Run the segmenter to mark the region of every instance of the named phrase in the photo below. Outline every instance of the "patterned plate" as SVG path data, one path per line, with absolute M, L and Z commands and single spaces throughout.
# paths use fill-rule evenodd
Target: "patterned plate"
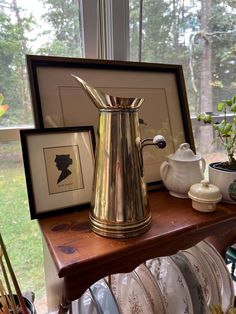
M 164 299 L 160 288 L 158 283 L 153 277 L 150 271 L 146 266 L 145 264 L 140 264 L 135 270 L 135 271 L 142 282 L 143 285 L 146 291 L 153 309 L 154 314 L 155 313 L 162 314 L 166 314 L 165 300 Z
M 194 246 L 184 251 L 183 252 L 191 264 L 195 273 L 199 280 L 201 284 L 205 298 L 206 301 L 208 306 L 213 305 L 221 304 L 221 297 L 216 278 L 209 265 L 205 258 L 201 253 L 201 252 L 198 248 Z
M 222 302 L 222 308 L 224 312 L 228 311 L 230 307 L 233 307 L 234 301 L 234 292 L 233 283 L 229 272 L 224 260 L 215 247 L 208 242 L 206 241 L 202 241 L 196 245 L 201 250 L 205 257 L 208 261 L 217 277 L 218 286 L 220 290 Z
M 193 313 L 193 307 L 190 293 L 186 282 L 181 272 L 177 266 L 170 257 L 161 257 L 146 261 L 147 268 L 148 267 L 155 279 L 160 285 L 165 302 L 167 313 L 172 314 L 181 314 L 185 313 L 188 314 Z
M 204 297 L 202 288 L 200 283 L 196 275 L 195 274 L 191 264 L 183 253 L 180 252 L 176 254 L 171 256 L 171 259 L 174 261 L 181 271 L 185 279 L 189 289 L 192 300 L 193 308 L 193 313 L 196 314 L 203 314 L 207 313 L 207 305 Z
M 135 272 L 129 273 L 122 273 L 111 275 L 111 287 L 119 306 L 121 313 L 126 314 L 139 314 L 143 313 L 148 314 L 154 314 L 152 307 L 146 292 L 141 282 Z

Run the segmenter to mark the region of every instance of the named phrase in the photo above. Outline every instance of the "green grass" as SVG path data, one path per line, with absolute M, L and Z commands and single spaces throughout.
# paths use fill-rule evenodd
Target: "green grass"
M 6 146 L 1 144 L 0 155 L 0 229 L 5 245 L 22 292 L 27 291 L 34 291 L 38 299 L 45 294 L 43 261 L 42 240 L 37 221 L 30 220 L 27 193 L 23 166 L 21 160 L 20 147 L 9 147 L 9 155 L 5 153 Z

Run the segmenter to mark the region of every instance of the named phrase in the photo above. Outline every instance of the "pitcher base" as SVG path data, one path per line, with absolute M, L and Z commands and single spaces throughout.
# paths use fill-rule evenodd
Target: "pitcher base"
M 98 220 L 90 214 L 89 217 L 89 221 L 90 229 L 94 232 L 102 236 L 108 237 L 111 238 L 127 238 L 137 236 L 144 233 L 150 229 L 151 225 L 151 215 L 148 216 L 148 217 L 141 221 L 130 223 L 110 223 Z

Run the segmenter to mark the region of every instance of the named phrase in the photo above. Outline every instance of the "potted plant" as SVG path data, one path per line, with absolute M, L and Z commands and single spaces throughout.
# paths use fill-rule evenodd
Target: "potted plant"
M 217 111 L 222 117 L 221 122 L 213 122 L 213 113 L 201 113 L 197 116 L 198 121 L 202 121 L 206 124 L 211 124 L 216 132 L 217 138 L 223 147 L 227 155 L 228 159 L 225 161 L 221 161 L 209 164 L 209 181 L 220 189 L 223 197 L 222 200 L 228 203 L 236 204 L 236 155 L 235 157 L 236 149 L 236 95 L 234 95 L 231 100 L 220 101 L 217 105 Z

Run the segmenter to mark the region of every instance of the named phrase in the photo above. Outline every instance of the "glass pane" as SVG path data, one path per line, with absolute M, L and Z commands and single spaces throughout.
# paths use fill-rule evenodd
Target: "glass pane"
M 51 55 L 73 57 L 82 57 L 82 45 L 80 29 L 79 6 L 79 1 L 75 0 L 20 0 L 16 1 L 6 0 L 0 4 L 0 60 L 1 64 L 0 79 L 0 92 L 5 98 L 3 103 L 8 105 L 10 109 L 0 118 L 0 127 L 9 127 L 33 124 L 33 120 L 25 60 L 25 54 Z
M 24 172 L 22 161 L 21 147 L 19 142 L 0 142 L 0 158 L 1 162 L 0 171 L 0 188 L 1 192 L 0 213 L 0 229 L 13 269 L 15 273 L 22 292 L 33 291 L 36 296 L 35 305 L 38 309 L 38 313 L 47 313 L 45 294 L 45 284 L 43 264 L 43 258 L 41 234 L 37 222 L 30 220 L 27 195 Z
M 236 49 L 235 38 L 235 31 L 236 9 L 235 4 L 231 1 L 223 1 L 219 0 L 215 1 L 203 0 L 199 1 L 193 0 L 186 1 L 180 0 L 143 0 L 142 17 L 142 40 L 141 49 L 142 61 L 146 62 L 167 63 L 182 64 L 184 72 L 190 111 L 193 120 L 199 112 L 212 111 L 216 112 L 216 105 L 218 101 L 231 98 L 236 92 L 236 73 L 235 68 L 236 62 L 235 53 Z M 137 60 L 139 46 L 138 42 L 139 36 L 139 24 L 140 0 L 130 0 L 130 60 Z M 200 123 L 195 123 L 194 121 L 194 131 L 196 147 L 200 152 L 208 154 L 219 149 L 218 144 L 212 146 L 213 134 L 212 129 L 207 127 L 200 127 Z

